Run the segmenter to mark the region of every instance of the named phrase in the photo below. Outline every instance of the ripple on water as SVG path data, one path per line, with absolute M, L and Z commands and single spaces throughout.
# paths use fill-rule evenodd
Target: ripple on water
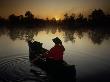
M 46 75 L 40 68 L 34 67 L 34 70 L 36 70 L 37 75 L 33 74 L 30 70 L 33 68 L 30 64 L 29 61 L 28 56 L 16 56 L 14 57 L 2 58 L 0 61 L 0 82 L 45 82 L 47 81 L 47 77 Z

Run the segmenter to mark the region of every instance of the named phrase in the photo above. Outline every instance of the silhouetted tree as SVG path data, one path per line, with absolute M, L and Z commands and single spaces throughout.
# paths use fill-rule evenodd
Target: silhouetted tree
M 34 15 L 29 11 L 28 10 L 25 14 L 25 23 L 28 25 L 33 25 L 34 23 Z
M 26 18 L 30 19 L 34 19 L 34 15 L 29 11 L 28 10 L 25 14 Z
M 96 10 L 92 11 L 91 15 L 89 15 L 89 21 L 91 25 L 96 26 L 100 26 L 105 24 L 106 18 L 104 17 L 106 17 L 103 11 L 104 10 L 98 9 L 99 10 L 94 9 Z
M 68 20 L 69 17 L 67 13 L 65 14 L 64 15 L 64 19 L 67 20 Z
M 86 26 L 87 24 L 87 18 L 84 18 L 83 14 L 79 14 L 79 15 L 76 19 L 76 26 Z
M 25 16 L 21 15 L 19 16 L 20 24 L 23 25 L 24 25 L 25 22 L 24 17 Z
M 57 25 L 57 22 L 55 18 L 53 18 L 50 20 L 50 24 L 53 25 Z
M 110 14 L 108 14 L 107 16 L 106 14 L 105 23 L 108 27 L 109 25 L 110 27 Z M 109 29 L 110 29 L 110 28 L 109 27 Z
M 21 16 L 17 16 L 14 14 L 12 14 L 8 17 L 9 25 L 17 25 L 17 26 L 21 24 L 22 20 L 21 22 Z
M 49 19 L 47 18 L 46 20 L 38 18 L 34 18 L 34 15 L 30 12 L 32 11 L 26 11 L 25 16 L 21 15 L 17 16 L 18 15 L 12 14 L 10 15 L 7 20 L 1 17 L 0 18 L 0 26 L 7 25 L 22 26 L 32 26 L 30 27 L 35 26 L 43 26 L 48 25 L 52 26 L 50 25 L 54 26 L 52 25 L 57 26 L 55 25 L 59 26 L 58 25 L 64 26 L 70 28 L 74 29 L 72 28 L 76 27 L 80 27 L 89 26 L 87 25 L 92 26 L 97 26 L 95 27 L 100 26 L 98 27 L 105 26 L 110 26 L 110 14 L 107 14 L 107 15 L 103 12 L 104 11 L 100 9 L 96 10 L 96 9 L 92 11 L 92 12 L 88 17 L 88 19 L 81 14 L 80 13 L 78 17 L 76 17 L 73 13 L 69 15 L 68 13 L 64 14 L 64 19 L 62 20 L 57 21 L 55 18 Z
M 75 14 L 72 13 L 70 16 L 66 13 L 64 16 L 64 20 L 62 21 L 64 25 L 72 27 L 70 26 L 74 26 L 75 20 Z
M 17 22 L 16 23 L 16 18 L 17 18 L 15 14 L 11 14 L 13 15 L 10 15 L 8 19 L 9 19 L 10 24 L 16 24 Z
M 75 14 L 71 14 L 69 18 L 69 23 L 72 27 L 75 23 Z
M 0 26 L 4 26 L 6 24 L 6 20 L 0 16 Z

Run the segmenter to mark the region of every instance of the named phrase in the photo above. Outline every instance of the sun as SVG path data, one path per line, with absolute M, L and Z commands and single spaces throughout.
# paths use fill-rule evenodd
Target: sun
M 60 17 L 56 16 L 55 17 L 55 18 L 57 21 L 60 20 Z

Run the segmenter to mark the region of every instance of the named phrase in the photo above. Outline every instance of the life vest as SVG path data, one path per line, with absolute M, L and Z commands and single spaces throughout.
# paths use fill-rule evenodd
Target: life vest
M 55 60 L 63 60 L 63 53 L 65 50 L 64 46 L 62 45 L 60 45 L 56 44 L 55 46 L 51 48 L 47 57 L 47 58 Z

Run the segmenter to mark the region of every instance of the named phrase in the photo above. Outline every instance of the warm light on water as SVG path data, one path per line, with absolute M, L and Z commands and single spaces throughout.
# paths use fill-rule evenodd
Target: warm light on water
M 34 37 L 34 40 L 41 42 L 42 42 L 44 47 L 48 49 L 50 49 L 53 45 L 54 47 L 54 43 L 52 41 L 53 38 L 58 37 L 63 41 L 64 44 L 64 32 L 58 32 L 58 29 L 55 34 L 52 34 L 52 32 L 50 30 L 47 34 L 46 31 L 42 31 L 38 33 L 38 35 Z

